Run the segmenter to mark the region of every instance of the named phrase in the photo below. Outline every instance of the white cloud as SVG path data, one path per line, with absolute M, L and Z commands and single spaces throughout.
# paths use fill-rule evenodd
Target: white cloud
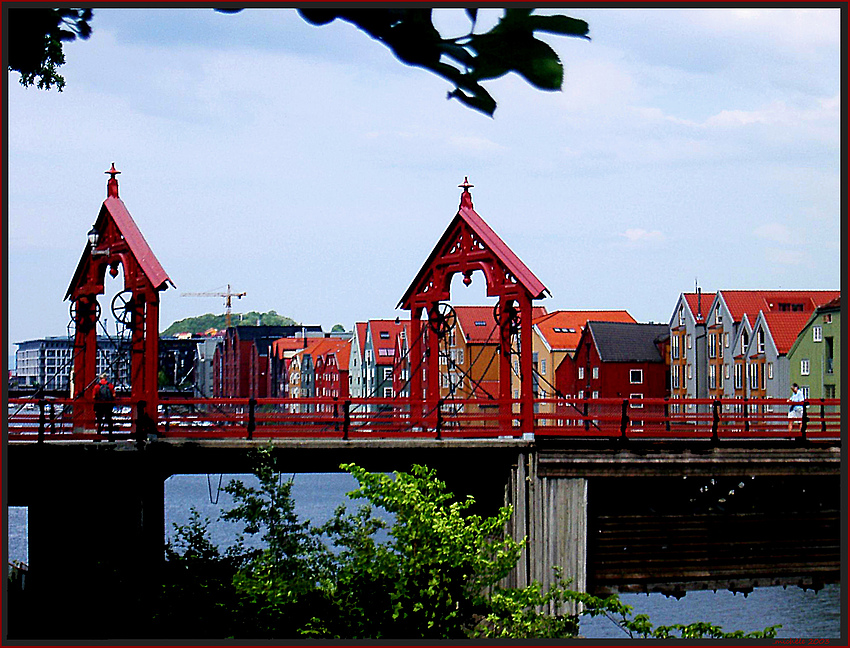
M 799 240 L 799 234 L 792 233 L 791 229 L 785 225 L 778 223 L 768 223 L 758 227 L 754 230 L 754 234 L 760 238 L 779 243 L 788 244 Z
M 619 236 L 623 237 L 631 244 L 655 243 L 665 240 L 664 234 L 659 230 L 648 231 L 640 228 L 629 228 L 624 233 L 620 233 Z
M 769 261 L 779 265 L 800 265 L 805 257 L 805 253 L 801 251 L 776 248 L 765 250 L 765 254 L 768 260 Z

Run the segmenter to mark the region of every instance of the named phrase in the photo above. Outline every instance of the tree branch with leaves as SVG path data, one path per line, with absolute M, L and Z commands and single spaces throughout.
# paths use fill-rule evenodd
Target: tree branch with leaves
M 454 87 L 446 95 L 479 112 L 492 116 L 497 108 L 496 101 L 481 83 L 515 72 L 536 88 L 545 91 L 561 90 L 564 79 L 564 66 L 554 49 L 537 37 L 539 33 L 588 39 L 588 22 L 563 15 L 537 15 L 532 8 L 506 8 L 497 24 L 486 32 L 476 33 L 478 8 L 468 8 L 464 10 L 470 22 L 468 33 L 458 37 L 444 37 L 435 26 L 432 8 L 306 8 L 298 9 L 299 15 L 312 25 L 321 26 L 338 19 L 350 23 L 385 45 L 405 64 L 426 69 L 448 81 Z M 19 71 L 22 85 L 48 89 L 54 86 L 61 91 L 66 83 L 57 70 L 65 61 L 63 43 L 91 36 L 92 9 L 45 9 L 28 7 L 10 9 L 8 14 L 9 52 L 7 62 L 9 70 Z M 243 8 L 216 8 L 221 13 L 239 13 Z

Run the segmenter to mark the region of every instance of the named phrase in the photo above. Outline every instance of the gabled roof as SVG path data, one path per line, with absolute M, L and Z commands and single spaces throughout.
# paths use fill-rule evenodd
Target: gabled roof
M 446 245 L 461 225 L 466 225 L 502 265 L 516 278 L 517 282 L 530 294 L 532 299 L 544 298 L 549 291 L 531 271 L 483 219 L 473 209 L 471 195 L 468 189 L 472 186 L 465 181 L 459 209 L 401 299 L 397 307 L 407 308 L 410 299 L 419 287 L 421 282 L 439 259 Z
M 718 292 L 736 323 L 740 321 L 744 314 L 750 314 L 754 318 L 759 311 L 767 312 L 778 312 L 779 304 L 784 303 L 802 304 L 803 308 L 802 312 L 811 313 L 818 307 L 840 296 L 840 291 L 834 290 L 723 290 Z
M 667 324 L 646 324 L 642 323 L 587 321 L 588 333 L 592 338 L 602 362 L 665 362 L 658 345 L 670 333 Z
M 778 354 L 787 355 L 800 333 L 811 317 L 811 312 L 767 312 L 761 311 L 754 326 L 754 331 L 758 326 L 758 319 L 764 320 L 769 334 L 773 341 Z M 752 338 L 749 345 L 753 344 Z
M 102 233 L 105 229 L 106 224 L 110 219 L 127 245 L 131 254 L 135 259 L 155 290 L 165 290 L 169 284 L 174 285 L 160 264 L 120 197 L 109 195 L 102 205 L 95 223 L 95 228 Z M 65 299 L 69 298 L 78 284 L 84 270 L 90 259 L 90 252 L 87 246 L 80 260 L 71 283 L 66 294 Z M 117 195 L 117 180 L 114 187 Z
M 397 335 L 403 330 L 407 331 L 408 327 L 408 320 L 369 320 L 368 324 L 370 331 L 375 363 L 379 365 L 393 365 L 395 358 L 395 340 Z M 388 333 L 386 337 L 381 337 L 382 332 Z M 389 352 L 380 353 L 384 349 L 389 349 Z
M 808 330 L 811 325 L 821 316 L 826 313 L 840 312 L 841 308 L 841 298 L 839 296 L 820 306 L 813 313 L 809 314 L 809 317 L 800 330 L 796 338 L 789 349 L 786 355 L 791 355 L 801 342 L 803 333 Z
M 534 325 L 545 342 L 551 350 L 566 351 L 573 351 L 577 348 L 583 329 L 589 320 L 619 322 L 635 322 L 634 318 L 625 310 L 559 310 L 534 319 Z
M 361 357 L 364 355 L 365 351 L 366 331 L 367 327 L 367 322 L 355 322 L 355 336 L 358 342 L 359 352 Z
M 492 306 L 455 306 L 454 309 L 457 315 L 457 325 L 461 330 L 467 343 L 479 344 L 490 343 L 497 344 L 499 339 L 499 331 L 494 319 Z
M 696 322 L 704 322 L 707 315 L 715 298 L 715 293 L 694 292 L 696 293 L 682 293 Z

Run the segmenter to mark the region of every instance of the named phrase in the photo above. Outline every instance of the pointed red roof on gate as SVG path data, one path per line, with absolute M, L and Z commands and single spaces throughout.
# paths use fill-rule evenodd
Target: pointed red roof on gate
M 118 184 L 114 174 L 121 173 L 115 169 L 113 162 L 112 170 L 105 172 L 112 176 L 108 182 L 108 194 L 106 199 L 103 203 L 94 225 L 95 230 L 103 232 L 108 221 L 113 223 L 137 262 L 155 290 L 165 290 L 169 284 L 174 285 L 160 264 L 122 200 L 118 196 Z M 82 275 L 90 254 L 88 246 L 83 253 L 71 283 L 66 294 L 65 299 L 71 296 Z
M 439 255 L 445 244 L 459 221 L 464 222 L 504 266 L 529 293 L 533 299 L 543 298 L 549 291 L 545 286 L 494 231 L 473 208 L 471 196 L 469 190 L 471 186 L 466 178 L 463 185 L 458 185 L 463 188 L 459 210 L 446 229 L 397 306 L 407 308 L 405 306 L 427 272 Z

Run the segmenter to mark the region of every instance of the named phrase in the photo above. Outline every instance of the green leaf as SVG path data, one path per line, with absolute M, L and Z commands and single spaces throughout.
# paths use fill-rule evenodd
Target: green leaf
M 299 8 L 298 12 L 304 20 L 314 25 L 324 25 L 329 23 L 336 19 L 339 15 L 339 12 L 331 9 L 311 9 Z
M 531 15 L 535 8 L 522 8 L 506 8 L 503 20 L 506 22 L 522 22 Z
M 529 41 L 521 43 L 514 52 L 514 61 L 513 68 L 530 83 L 537 88 L 545 90 L 560 90 L 563 82 L 564 71 L 558 55 L 548 44 L 536 39 L 532 39 Z
M 562 15 L 535 15 L 529 17 L 527 23 L 533 31 L 540 31 L 562 35 L 573 36 L 587 37 L 589 27 L 586 21 Z

